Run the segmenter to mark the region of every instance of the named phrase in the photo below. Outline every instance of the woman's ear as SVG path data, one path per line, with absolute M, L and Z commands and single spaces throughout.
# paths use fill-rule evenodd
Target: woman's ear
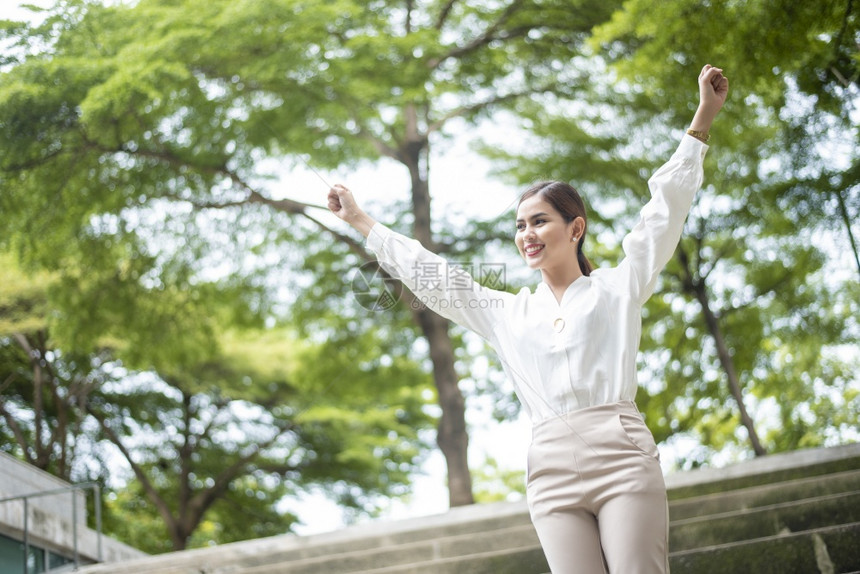
M 585 221 L 583 217 L 580 216 L 575 218 L 572 222 L 571 229 L 571 237 L 577 240 L 582 237 L 586 226 Z

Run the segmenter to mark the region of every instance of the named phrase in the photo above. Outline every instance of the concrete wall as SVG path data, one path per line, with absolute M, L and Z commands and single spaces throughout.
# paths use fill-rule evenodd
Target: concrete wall
M 59 479 L 48 473 L 4 453 L 0 452 L 0 498 L 5 498 L 69 487 L 69 483 Z M 30 499 L 28 503 L 31 509 L 49 513 L 70 523 L 73 519 L 73 498 L 77 509 L 77 522 L 82 525 L 86 525 L 86 493 L 80 491 L 39 497 Z M 1 503 L 0 513 L 15 506 L 23 508 L 23 502 L 19 501 Z
M 76 541 L 78 554 L 83 564 L 98 561 L 99 539 L 97 532 L 87 528 L 86 497 L 93 495 L 91 490 L 36 497 L 28 499 L 28 536 L 30 544 L 73 558 Z M 68 483 L 4 453 L 0 453 L 0 499 L 70 487 Z M 20 500 L 0 502 L 0 533 L 18 540 L 23 540 L 24 528 L 24 503 Z M 110 538 L 102 536 L 101 544 L 103 561 L 112 562 L 146 555 L 142 552 Z M 73 511 L 72 500 L 78 510 Z

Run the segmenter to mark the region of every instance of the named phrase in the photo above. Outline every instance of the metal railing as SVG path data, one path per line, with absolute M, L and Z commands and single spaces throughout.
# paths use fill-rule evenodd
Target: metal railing
M 66 487 L 4 498 L 0 498 L 0 503 L 4 503 L 19 500 L 23 500 L 23 536 L 24 550 L 23 573 L 30 574 L 29 567 L 30 550 L 29 539 L 29 499 L 45 496 L 62 494 L 70 491 L 72 498 L 73 557 L 75 569 L 79 568 L 80 562 L 78 547 L 78 507 L 75 496 L 76 491 L 92 489 L 94 494 L 95 517 L 97 536 L 97 558 L 99 562 L 103 562 L 102 540 L 101 507 L 100 489 L 99 484 L 92 482 L 70 485 Z

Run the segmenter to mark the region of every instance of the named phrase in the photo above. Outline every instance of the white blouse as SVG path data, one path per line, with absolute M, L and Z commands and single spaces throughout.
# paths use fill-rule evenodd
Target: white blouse
M 482 287 L 460 267 L 425 249 L 421 244 L 376 223 L 367 238 L 367 247 L 374 252 L 383 268 L 412 291 L 421 302 L 448 319 L 481 335 L 497 352 L 521 402 L 533 423 L 586 407 L 634 399 L 637 387 L 636 362 L 641 332 L 641 307 L 653 292 L 658 275 L 674 253 L 695 193 L 703 182 L 703 162 L 708 146 L 686 134 L 672 157 L 648 181 L 652 199 L 640 211 L 640 220 L 621 243 L 625 255 L 618 267 L 597 269 L 569 285 L 559 304 L 546 284 L 541 282 L 533 293 L 526 287 L 514 294 Z

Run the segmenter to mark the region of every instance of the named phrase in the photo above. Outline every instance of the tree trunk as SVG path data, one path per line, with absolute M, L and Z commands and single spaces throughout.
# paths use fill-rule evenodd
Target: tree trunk
M 170 507 L 161 495 L 141 465 L 135 459 L 131 452 L 108 422 L 103 414 L 91 408 L 88 412 L 98 423 L 108 441 L 115 445 L 130 466 L 135 476 L 139 480 L 147 498 L 155 507 L 161 517 L 170 536 L 173 550 L 184 550 L 186 543 L 186 539 Z
M 858 274 L 860 274 L 860 254 L 858 254 L 858 249 L 856 240 L 855 240 L 851 225 L 852 225 L 852 219 L 849 213 L 843 196 L 841 190 L 836 190 L 835 193 L 839 208 L 840 215 L 844 224 L 855 261 L 857 266 Z
M 706 284 L 703 279 L 695 278 L 690 267 L 689 257 L 683 247 L 678 247 L 678 256 L 684 269 L 685 277 L 683 282 L 686 290 L 695 296 L 700 305 L 707 328 L 714 340 L 717 349 L 719 361 L 726 375 L 730 392 L 737 403 L 742 424 L 747 430 L 750 442 L 756 456 L 762 456 L 767 454 L 759 439 L 752 419 L 749 415 L 744 403 L 741 386 L 732 357 L 724 338 L 716 315 L 711 308 Z
M 429 309 L 424 308 L 414 312 L 414 316 L 428 343 L 433 367 L 433 376 L 442 413 L 437 430 L 437 443 L 445 458 L 448 472 L 449 506 L 455 507 L 474 503 L 471 475 L 468 464 L 468 436 L 465 419 L 465 402 L 458 385 L 458 378 L 455 368 L 454 348 L 448 330 L 449 322 Z M 407 106 L 405 111 L 406 123 L 406 140 L 399 151 L 401 161 L 409 168 L 412 188 L 413 236 L 431 251 L 439 251 L 432 237 L 428 166 L 429 147 L 427 136 L 419 133 L 417 122 L 417 113 L 414 106 Z
M 454 351 L 448 331 L 448 321 L 426 308 L 415 313 L 418 322 L 429 344 L 435 385 L 437 389 L 439 405 L 442 410 L 437 432 L 437 444 L 445 457 L 448 473 L 449 503 L 451 507 L 466 505 L 474 503 L 471 475 L 468 465 L 468 436 L 465 420 L 465 402 L 458 385 L 458 379 L 454 366 Z
M 179 491 L 179 499 L 177 503 L 177 513 L 175 531 L 172 536 L 173 538 L 174 550 L 184 550 L 187 545 L 187 541 L 199 522 L 199 516 L 192 519 L 189 515 L 189 504 L 194 489 L 191 484 L 192 464 L 192 457 L 194 453 L 194 448 L 191 429 L 193 422 L 193 408 L 191 395 L 182 390 L 183 422 L 184 426 L 182 430 L 183 440 L 178 452 L 178 457 L 180 462 Z M 181 544 L 180 548 L 176 544 Z

